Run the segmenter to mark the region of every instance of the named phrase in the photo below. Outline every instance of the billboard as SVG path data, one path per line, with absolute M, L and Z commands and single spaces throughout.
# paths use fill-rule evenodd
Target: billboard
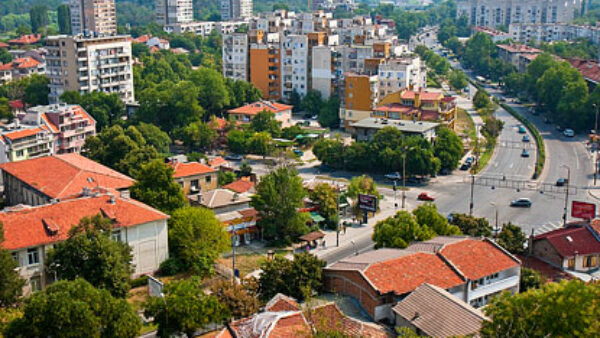
M 377 210 L 377 197 L 372 195 L 359 194 L 358 197 L 358 208 L 362 210 L 367 211 L 376 212 Z
M 594 219 L 596 215 L 596 205 L 592 203 L 581 202 L 577 201 L 572 201 L 571 216 L 576 218 L 589 219 Z

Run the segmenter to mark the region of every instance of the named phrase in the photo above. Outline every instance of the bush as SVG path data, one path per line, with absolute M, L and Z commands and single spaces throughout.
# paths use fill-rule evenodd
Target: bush
M 180 259 L 173 257 L 171 257 L 161 263 L 159 270 L 160 275 L 165 276 L 172 276 L 177 274 L 186 270 L 185 264 L 179 260 Z
M 146 275 L 144 275 L 130 281 L 130 285 L 132 289 L 135 288 L 143 286 L 146 286 L 148 283 L 148 276 Z

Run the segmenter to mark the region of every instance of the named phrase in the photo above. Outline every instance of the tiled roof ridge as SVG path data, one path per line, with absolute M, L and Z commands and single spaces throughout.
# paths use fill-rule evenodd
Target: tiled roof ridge
M 458 305 L 471 313 L 484 320 L 489 320 L 489 318 L 484 315 L 481 311 L 479 311 L 453 295 L 439 287 L 432 284 L 427 283 L 423 283 L 420 287 L 429 287 L 437 291 L 447 299 Z
M 501 251 L 512 259 L 517 263 L 520 265 L 522 264 L 521 260 L 507 250 L 503 247 L 495 242 L 486 237 L 484 237 L 483 240 L 484 241 L 490 244 Z
M 446 257 L 442 254 L 442 251 L 446 245 L 447 244 L 443 244 L 441 247 L 435 254 L 437 256 L 452 270 L 458 275 L 461 280 L 465 281 L 469 280 L 468 279 L 464 273 Z
M 37 211 L 38 209 L 42 209 L 53 205 L 56 203 L 51 203 L 47 204 L 43 204 L 31 206 L 26 204 L 24 208 L 12 209 L 14 206 L 5 208 L 0 210 L 0 214 L 3 213 L 9 214 L 12 213 L 29 213 Z M 99 193 L 101 194 L 87 195 L 82 195 L 81 197 L 77 198 L 62 200 L 59 202 L 63 204 L 74 203 L 80 200 L 85 199 L 97 198 L 104 196 L 113 196 L 109 193 Z
M 310 327 L 310 325 L 302 313 L 303 312 L 299 310 L 297 311 L 284 311 L 279 313 L 275 312 L 270 312 L 276 314 L 276 318 L 270 324 L 267 330 L 262 333 L 261 333 L 260 337 L 269 337 L 272 331 L 276 326 L 277 322 L 281 320 L 282 319 L 290 317 L 299 315 L 302 319 L 306 325 Z
M 73 154 L 58 154 L 52 156 L 66 163 L 72 167 L 82 172 L 94 173 L 95 174 L 120 179 L 132 179 L 126 175 L 119 172 L 109 167 L 94 161 L 82 155 L 78 155 L 84 159 L 84 161 L 88 161 L 94 164 L 94 165 L 103 166 L 110 170 L 107 172 L 101 172 L 91 168 L 83 168 L 66 159 Z
M 171 217 L 167 214 L 153 207 L 142 202 L 136 200 L 132 198 L 127 198 L 119 196 L 115 196 L 111 193 L 107 193 L 105 194 L 113 196 L 117 199 L 136 205 L 149 211 L 154 212 L 163 216 L 170 218 Z

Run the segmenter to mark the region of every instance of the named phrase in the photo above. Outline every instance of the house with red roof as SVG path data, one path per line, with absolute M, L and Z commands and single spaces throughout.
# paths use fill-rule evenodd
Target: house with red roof
M 28 108 L 25 115 L 21 117 L 21 123 L 29 125 L 41 126 L 51 131 L 55 139 L 55 148 L 57 154 L 70 153 L 80 153 L 85 142 L 88 138 L 96 135 L 96 120 L 79 105 L 55 104 L 53 105 L 39 106 Z
M 5 64 L 0 64 L 0 85 L 12 81 L 14 81 L 31 76 L 31 75 L 36 74 L 44 75 L 46 72 L 45 63 L 39 61 L 31 57 L 23 57 L 14 59 L 12 62 Z
M 520 56 L 525 55 L 537 55 L 542 53 L 543 51 L 539 49 L 522 44 L 498 44 L 496 47 L 498 51 L 498 56 L 501 60 L 511 64 L 518 68 L 519 66 L 519 60 Z
M 566 227 L 553 230 L 533 237 L 531 244 L 531 252 L 534 257 L 554 267 L 569 273 L 584 273 L 596 271 L 600 266 L 600 223 L 596 220 L 589 224 L 571 224 Z
M 29 34 L 25 35 L 21 35 L 20 37 L 7 41 L 12 45 L 29 45 L 34 44 L 40 41 L 41 37 L 41 34 Z
M 233 182 L 223 186 L 224 189 L 228 189 L 234 192 L 241 194 L 253 194 L 255 191 L 255 184 L 250 179 L 250 177 L 243 177 Z
M 186 196 L 196 195 L 216 189 L 218 184 L 218 170 L 199 162 L 181 162 L 173 158 L 169 164 L 174 170 L 173 176 L 176 182 L 180 184 Z
M 51 131 L 42 126 L 33 126 L 21 125 L 16 121 L 6 125 L 0 126 L 0 163 L 20 161 L 28 159 L 51 155 L 55 152 L 54 143 L 54 138 Z
M 69 231 L 79 223 L 82 218 L 100 215 L 111 220 L 113 226 L 112 235 L 114 239 L 129 244 L 132 249 L 132 262 L 135 267 L 134 276 L 151 273 L 157 270 L 162 262 L 168 258 L 168 242 L 167 221 L 169 216 L 144 204 L 128 198 L 124 198 L 111 194 L 90 192 L 81 197 L 60 202 L 32 207 L 23 205 L 3 210 L 0 214 L 0 221 L 3 225 L 5 239 L 2 246 L 11 252 L 18 265 L 18 272 L 26 280 L 25 293 L 41 290 L 54 280 L 54 276 L 46 273 L 45 264 L 47 252 L 55 244 L 68 238 Z
M 354 297 L 374 320 L 393 320 L 392 306 L 425 283 L 439 287 L 472 307 L 482 307 L 495 295 L 503 291 L 518 292 L 521 264 L 519 260 L 491 240 L 459 236 L 439 236 L 431 240 L 414 244 L 405 249 L 380 249 L 341 260 L 324 269 L 325 286 L 328 291 Z
M 133 179 L 114 170 L 75 153 L 71 153 L 42 157 L 15 162 L 4 163 L 0 165 L 4 186 L 5 203 L 11 206 L 19 204 L 24 204 L 33 206 L 47 204 L 51 202 L 76 198 L 90 190 L 106 190 L 117 195 L 128 196 L 130 187 L 135 183 Z
M 283 104 L 271 101 L 264 101 L 264 100 L 247 104 L 241 107 L 235 108 L 227 111 L 227 114 L 232 117 L 236 121 L 242 123 L 249 123 L 259 112 L 266 111 L 273 113 L 277 121 L 281 122 L 281 126 L 283 129 L 292 125 L 291 117 L 293 106 Z

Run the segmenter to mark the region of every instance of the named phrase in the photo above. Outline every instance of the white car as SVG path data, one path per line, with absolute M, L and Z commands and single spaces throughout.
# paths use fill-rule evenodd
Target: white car
M 575 134 L 573 130 L 571 129 L 566 129 L 563 131 L 563 135 L 566 137 L 574 137 Z

